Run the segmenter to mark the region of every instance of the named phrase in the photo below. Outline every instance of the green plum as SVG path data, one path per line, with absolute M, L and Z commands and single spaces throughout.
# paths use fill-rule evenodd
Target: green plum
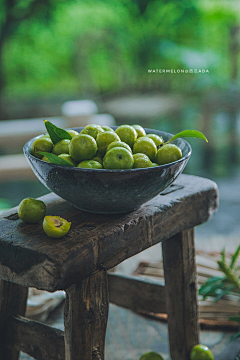
M 51 139 L 49 134 L 47 133 L 43 135 L 42 138 L 47 138 Z
M 105 169 L 132 169 L 134 164 L 133 156 L 131 152 L 128 150 L 122 147 L 115 147 L 111 149 L 105 154 L 103 161 L 103 165 Z
M 104 132 L 104 131 L 101 126 L 94 124 L 89 124 L 85 126 L 80 133 L 81 134 L 86 134 L 91 136 L 95 138 L 93 139 L 96 139 L 98 134 L 102 132 Z
M 134 163 L 133 168 L 143 168 L 152 167 L 153 165 L 151 161 L 148 156 L 142 153 L 138 153 L 133 155 Z
M 62 139 L 53 146 L 52 153 L 56 155 L 65 154 L 69 154 L 69 150 L 70 140 L 66 139 Z
M 54 238 L 60 238 L 66 235 L 70 228 L 71 224 L 71 222 L 69 222 L 66 220 L 58 216 L 45 216 L 44 218 L 43 225 L 43 229 L 44 231 L 49 237 Z
M 181 150 L 177 145 L 173 144 L 166 144 L 164 145 L 158 149 L 156 157 L 156 161 L 159 165 L 163 165 L 171 163 L 176 161 L 182 158 L 182 154 Z
M 141 356 L 140 360 L 164 360 L 162 356 L 159 354 L 155 352 L 151 352 L 153 351 L 146 353 Z
M 73 130 L 66 130 L 71 136 L 72 138 L 80 133 L 76 132 L 78 131 Z
M 143 127 L 139 125 L 136 124 L 131 126 L 136 130 L 138 137 L 138 138 L 144 136 L 146 136 L 146 133 Z
M 146 136 L 152 139 L 155 143 L 158 149 L 164 142 L 163 138 L 159 136 L 156 134 L 147 134 Z
M 67 161 L 74 166 L 77 166 L 77 164 L 74 160 L 69 154 L 64 153 L 57 156 L 62 159 Z
M 36 157 L 42 159 L 43 155 L 38 154 L 39 151 L 44 152 L 51 152 L 53 148 L 53 144 L 50 138 L 44 135 L 40 138 L 37 139 L 32 143 L 31 148 L 31 154 Z
M 114 131 L 111 127 L 107 126 L 102 126 L 102 129 L 105 131 L 110 131 L 114 132 Z
M 133 147 L 133 152 L 134 154 L 138 153 L 142 153 L 147 155 L 151 161 L 154 161 L 157 153 L 157 148 L 153 140 L 147 137 L 142 137 L 138 138 Z
M 204 345 L 200 344 L 194 346 L 191 351 L 190 355 L 190 359 L 193 360 L 214 360 L 214 357 L 212 353 L 208 347 Z
M 111 143 L 107 148 L 106 152 L 113 148 L 114 147 L 123 147 L 130 151 L 131 153 L 132 151 L 129 145 L 124 142 L 120 141 L 115 141 Z
M 51 161 L 45 156 L 42 156 L 44 157 L 40 160 L 44 161 L 49 162 Z
M 46 206 L 44 202 L 43 201 L 34 199 L 34 198 L 29 197 L 24 199 L 20 202 L 18 209 L 18 215 L 21 220 L 28 223 L 37 223 L 43 219 L 46 213 Z
M 100 162 L 99 162 L 92 160 L 85 160 L 81 162 L 77 165 L 78 168 L 82 168 L 97 169 L 101 169 L 103 168 Z
M 128 125 L 120 125 L 115 131 L 115 132 L 119 137 L 121 140 L 122 141 L 126 143 L 132 148 L 134 144 L 138 137 L 137 132 L 132 126 Z
M 91 159 L 98 162 L 102 165 L 103 165 L 103 160 L 102 155 L 101 157 L 98 153 L 95 155 L 96 156 Z
M 89 160 L 93 158 L 96 155 L 97 151 L 97 145 L 96 141 L 92 136 L 84 134 L 80 134 L 75 136 L 74 136 L 70 142 L 69 149 L 69 153 L 72 158 L 79 163 L 80 162 L 84 160 Z
M 107 148 L 112 142 L 116 141 L 120 141 L 120 139 L 118 135 L 114 132 L 110 131 L 104 131 L 106 132 L 99 133 L 96 140 L 98 148 L 98 151 L 101 156 L 104 156 L 106 152 Z

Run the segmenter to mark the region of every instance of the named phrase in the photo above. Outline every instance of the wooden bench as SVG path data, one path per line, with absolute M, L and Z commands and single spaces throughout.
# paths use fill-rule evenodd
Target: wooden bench
M 47 214 L 62 216 L 73 223 L 67 236 L 57 240 L 47 237 L 42 229 L 42 224 L 27 224 L 18 219 L 15 208 L 1 215 L 0 220 L 1 233 L 0 244 L 0 275 L 1 279 L 0 294 L 0 358 L 6 360 L 16 360 L 20 350 L 39 360 L 103 360 L 109 300 L 114 303 L 132 309 L 160 312 L 167 310 L 170 346 L 172 360 L 189 360 L 189 354 L 192 347 L 199 342 L 199 334 L 194 241 L 194 227 L 208 220 L 216 211 L 218 204 L 218 191 L 215 183 L 203 178 L 185 175 L 181 175 L 171 187 L 162 194 L 157 196 L 137 210 L 128 214 L 108 215 L 93 214 L 79 211 L 54 194 L 47 195 L 41 198 L 47 204 Z M 34 287 L 52 292 L 58 290 L 65 290 L 66 294 L 64 321 L 65 328 L 64 332 L 24 318 L 28 291 L 28 287 Z M 128 258 L 162 241 L 165 277 L 165 287 L 137 279 L 116 275 L 107 271 Z

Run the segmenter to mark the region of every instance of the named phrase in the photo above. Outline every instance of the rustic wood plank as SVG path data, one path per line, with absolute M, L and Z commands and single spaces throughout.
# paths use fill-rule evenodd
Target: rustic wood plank
M 199 343 L 199 328 L 198 315 L 197 292 L 196 267 L 195 259 L 194 236 L 194 229 L 190 229 L 176 235 L 167 241 L 162 242 L 165 283 L 166 299 L 168 318 L 168 325 L 170 348 L 170 352 L 172 360 L 190 360 L 190 352 L 193 346 Z
M 21 351 L 38 360 L 65 360 L 64 332 L 39 322 L 35 321 L 19 316 L 14 316 L 9 319 L 9 322 L 7 327 L 8 337 L 8 345 L 17 350 Z
M 146 280 L 142 279 L 138 279 L 130 276 L 116 275 L 118 274 L 108 273 L 108 279 L 109 301 L 119 306 L 133 310 L 137 312 L 150 312 L 157 313 L 166 312 L 165 287 L 159 282 L 150 279 Z
M 106 271 L 102 270 L 77 284 L 72 286 L 66 290 L 66 297 L 64 314 L 65 336 L 65 360 L 104 360 L 104 350 L 108 313 L 108 302 L 107 279 Z
M 53 193 L 45 196 L 41 199 L 47 203 L 47 214 L 56 214 L 72 222 L 72 226 L 67 236 L 57 240 L 50 239 L 42 230 L 42 224 L 26 224 L 17 219 L 13 215 L 17 209 L 13 209 L 0 216 L 0 226 L 1 230 L 0 243 L 0 269 L 1 277 L 6 280 L 11 280 L 21 285 L 52 291 L 64 289 L 102 268 L 110 269 L 126 259 L 157 243 L 161 242 L 182 231 L 207 221 L 217 209 L 218 203 L 218 193 L 216 184 L 210 180 L 188 175 L 182 175 L 176 180 L 179 190 L 163 195 L 157 196 L 137 210 L 128 214 L 106 215 L 87 213 L 76 209 Z
M 7 342 L 8 336 L 6 330 L 9 320 L 12 315 L 25 315 L 26 308 L 26 304 L 28 292 L 28 288 L 20 286 L 16 284 L 2 280 L 0 280 L 0 359 L 9 360 L 17 360 L 19 355 L 19 351 L 11 347 L 7 346 Z

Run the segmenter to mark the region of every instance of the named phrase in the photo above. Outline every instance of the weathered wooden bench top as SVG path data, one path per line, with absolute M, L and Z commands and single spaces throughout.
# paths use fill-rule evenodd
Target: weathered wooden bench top
M 0 215 L 0 277 L 4 280 L 17 283 L 21 285 L 51 291 L 67 288 L 71 285 L 102 269 L 110 269 L 126 259 L 161 241 L 165 240 L 182 231 L 193 227 L 209 220 L 216 210 L 218 205 L 218 194 L 217 185 L 211 180 L 189 175 L 181 175 L 165 193 L 157 196 L 132 213 L 112 215 L 91 214 L 78 210 L 56 195 L 52 193 L 40 198 L 47 204 L 47 215 L 58 215 L 73 223 L 68 234 L 60 239 L 51 239 L 43 232 L 42 223 L 34 224 L 27 224 L 18 219 L 16 207 Z

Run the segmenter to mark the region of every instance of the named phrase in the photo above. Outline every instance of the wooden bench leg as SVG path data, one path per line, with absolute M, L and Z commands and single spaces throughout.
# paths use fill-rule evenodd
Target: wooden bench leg
M 7 324 L 8 318 L 14 315 L 19 315 L 24 316 L 26 309 L 26 304 L 28 293 L 28 288 L 9 282 L 0 279 L 0 359 L 9 360 L 17 360 L 19 356 L 19 351 L 13 348 L 6 345 L 8 342 L 7 336 L 11 336 L 12 335 L 7 333 Z
M 182 232 L 169 239 L 162 242 L 166 297 L 166 301 L 168 317 L 168 327 L 170 347 L 170 352 L 172 360 L 190 360 L 190 352 L 193 346 L 199 343 L 199 331 L 198 312 L 197 289 L 195 255 L 194 238 L 194 229 L 190 229 Z
M 104 270 L 89 277 L 78 284 L 73 285 L 66 290 L 66 295 L 64 319 L 65 331 L 65 360 L 104 360 L 104 350 L 106 329 L 107 325 L 108 311 L 109 304 L 108 299 L 107 278 L 106 271 Z

